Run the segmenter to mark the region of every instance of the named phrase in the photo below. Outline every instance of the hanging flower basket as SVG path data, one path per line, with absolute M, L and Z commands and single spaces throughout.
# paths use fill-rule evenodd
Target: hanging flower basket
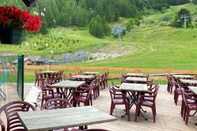
M 1 44 L 9 44 L 20 45 L 22 42 L 24 38 L 24 30 L 22 29 L 18 29 L 6 27 L 5 28 L 1 26 L 0 27 L 0 38 Z
M 0 38 L 1 44 L 21 44 L 23 40 L 25 30 L 32 32 L 35 32 L 39 30 L 41 26 L 41 18 L 37 15 L 31 15 L 28 11 L 20 9 L 14 6 L 10 6 L 6 5 L 4 6 L 0 6 Z

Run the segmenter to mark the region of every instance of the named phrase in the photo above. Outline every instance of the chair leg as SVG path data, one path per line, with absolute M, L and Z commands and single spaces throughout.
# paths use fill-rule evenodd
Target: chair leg
M 135 122 L 137 122 L 137 118 L 139 113 L 140 106 L 141 105 L 137 104 L 136 105 L 135 118 Z
M 168 83 L 167 88 L 168 93 L 170 89 L 169 90 L 170 86 Z
M 41 108 L 44 102 L 44 99 L 42 97 L 41 106 Z
M 156 110 L 155 105 L 153 105 L 152 109 L 153 119 L 154 124 L 155 122 Z
M 129 105 L 125 104 L 125 108 L 127 113 L 128 121 L 130 121 L 130 116 Z
M 183 117 L 184 107 L 185 109 L 184 101 L 182 99 L 181 110 L 181 117 Z
M 188 123 L 190 111 L 191 110 L 187 109 L 185 117 L 185 124 L 188 125 Z
M 187 107 L 185 107 L 185 109 L 183 111 L 183 121 L 185 121 L 186 117 Z
M 175 105 L 177 105 L 179 96 L 178 92 L 175 91 L 174 97 L 174 101 Z
M 110 114 L 111 116 L 113 114 L 114 106 L 113 102 L 112 104 L 111 102 Z

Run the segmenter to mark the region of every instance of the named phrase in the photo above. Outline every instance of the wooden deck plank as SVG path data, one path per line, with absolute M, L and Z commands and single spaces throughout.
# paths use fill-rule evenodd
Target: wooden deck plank
M 191 131 L 195 131 L 197 130 L 197 126 L 194 125 L 197 121 L 197 115 L 193 117 L 190 117 L 189 120 L 188 125 L 185 125 L 185 123 L 180 115 L 181 103 L 181 97 L 180 95 L 178 103 L 179 104 L 175 105 L 173 99 L 173 94 L 169 94 L 166 90 L 166 86 L 162 85 L 160 88 L 156 101 L 157 114 L 156 117 L 156 121 L 154 124 L 152 117 L 152 113 L 150 109 L 148 108 L 143 108 L 148 112 L 144 114 L 148 119 L 147 121 L 142 118 L 143 117 L 138 117 L 138 118 L 137 122 L 134 122 L 135 107 L 134 105 L 130 111 L 131 115 L 131 121 L 127 121 L 127 117 L 121 118 L 121 115 L 125 114 L 124 113 L 123 108 L 124 110 L 124 106 L 116 106 L 115 110 L 114 111 L 113 116 L 117 116 L 118 120 L 113 122 L 108 122 L 99 124 L 89 125 L 89 128 L 102 128 L 107 129 L 111 131 L 186 131 L 184 130 Z M 96 100 L 93 100 L 93 106 L 107 113 L 111 112 L 110 111 L 110 97 L 108 89 L 107 88 L 103 90 L 101 90 L 100 95 Z M 8 99 L 4 101 L 0 97 L 0 104 L 1 106 L 10 101 L 17 100 L 19 100 L 19 98 L 16 94 L 16 89 L 12 87 L 9 87 L 9 85 L 3 85 L 3 89 L 8 95 Z M 25 83 L 25 94 L 27 94 L 30 87 L 34 85 L 33 83 Z M 82 103 L 81 106 L 83 106 Z

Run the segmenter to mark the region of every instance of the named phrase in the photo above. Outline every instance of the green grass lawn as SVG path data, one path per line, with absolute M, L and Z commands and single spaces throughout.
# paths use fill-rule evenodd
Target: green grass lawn
M 192 70 L 197 70 L 196 49 L 197 51 L 197 28 L 173 28 L 170 26 L 166 26 L 164 22 L 160 20 L 165 16 L 171 17 L 170 18 L 169 22 L 173 21 L 174 17 L 178 11 L 182 8 L 187 8 L 191 13 L 193 18 L 195 18 L 196 10 L 196 5 L 190 4 L 184 5 L 171 7 L 171 10 L 167 10 L 163 13 L 154 12 L 154 14 L 145 16 L 141 22 L 141 26 L 134 26 L 133 32 L 127 32 L 125 36 L 122 37 L 122 41 L 123 45 L 120 48 L 118 38 L 112 36 L 108 36 L 102 39 L 95 38 L 89 34 L 88 30 L 73 30 L 74 27 L 66 28 L 55 28 L 53 32 L 50 29 L 50 34 L 45 36 L 41 36 L 36 34 L 29 34 L 25 40 L 22 45 L 18 46 L 0 45 L 0 53 L 7 52 L 15 53 L 15 55 L 22 54 L 26 57 L 30 56 L 39 55 L 43 58 L 47 58 L 50 56 L 51 59 L 55 59 L 59 55 L 66 53 L 74 53 L 79 50 L 85 50 L 93 53 L 98 52 L 98 50 L 109 46 L 104 53 L 117 53 L 119 49 L 124 47 L 124 52 L 127 52 L 127 54 L 122 56 L 101 61 L 87 62 L 81 63 L 69 63 L 69 65 L 84 66 L 107 67 L 145 68 L 160 69 Z M 52 49 L 53 55 L 51 52 Z

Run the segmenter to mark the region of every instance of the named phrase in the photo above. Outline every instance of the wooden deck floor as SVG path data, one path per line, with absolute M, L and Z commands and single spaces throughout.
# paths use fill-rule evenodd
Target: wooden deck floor
M 174 103 L 173 100 L 173 94 L 171 94 L 167 93 L 165 85 L 161 85 L 160 88 L 159 93 L 156 100 L 156 106 L 157 110 L 156 123 L 153 123 L 152 114 L 151 110 L 148 108 L 143 108 L 147 111 L 144 115 L 149 119 L 147 121 L 142 118 L 143 117 L 138 117 L 138 122 L 134 122 L 134 120 L 135 106 L 132 107 L 130 111 L 131 115 L 131 121 L 127 121 L 127 117 L 123 118 L 120 116 L 124 114 L 123 108 L 124 110 L 124 106 L 117 106 L 115 110 L 114 111 L 113 116 L 117 117 L 118 119 L 117 121 L 98 124 L 93 125 L 89 125 L 89 128 L 102 128 L 107 129 L 111 131 L 195 131 L 197 130 L 197 126 L 195 126 L 195 122 L 197 122 L 197 116 L 191 117 L 189 118 L 189 122 L 186 126 L 180 115 L 181 102 L 181 98 L 179 99 L 177 107 Z M 103 89 L 105 90 L 101 90 L 101 95 L 95 100 L 93 100 L 93 106 L 107 113 L 109 113 L 110 109 L 110 98 L 108 89 Z M 3 101 L 0 97 L 0 104 L 1 106 L 6 103 L 10 101 L 16 100 L 20 100 L 16 94 L 16 90 L 12 87 L 7 86 L 3 86 L 3 90 L 8 94 L 7 100 Z M 27 94 L 28 90 L 32 85 L 33 87 L 33 83 L 26 83 L 25 86 L 25 94 Z

